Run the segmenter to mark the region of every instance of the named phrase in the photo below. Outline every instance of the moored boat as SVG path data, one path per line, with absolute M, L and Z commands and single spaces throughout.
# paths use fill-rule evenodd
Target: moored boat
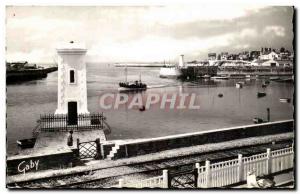
M 258 92 L 257 95 L 258 98 L 266 96 L 266 93 L 264 92 Z
M 210 78 L 215 79 L 221 79 L 228 80 L 229 78 L 229 76 L 214 76 Z
M 238 82 L 237 84 L 236 82 L 236 88 L 240 89 L 241 88 L 243 87 L 243 83 L 242 82 Z
M 289 98 L 280 98 L 279 101 L 283 103 L 290 103 L 291 101 L 291 99 Z
M 207 74 L 206 73 L 203 77 L 202 75 L 202 78 L 207 79 L 211 78 L 211 76 Z
M 36 140 L 36 138 L 28 138 L 30 139 L 25 139 L 17 140 L 17 142 L 18 146 L 22 148 L 22 149 L 33 148 L 35 144 Z
M 291 78 L 286 78 L 284 79 L 280 79 L 274 80 L 272 81 L 280 82 L 289 83 L 293 83 L 293 79 Z
M 253 122 L 256 124 L 263 123 L 265 121 L 263 119 L 256 117 L 253 119 Z
M 281 79 L 280 78 L 276 76 L 272 77 L 270 77 L 271 82 L 272 81 L 276 81 Z

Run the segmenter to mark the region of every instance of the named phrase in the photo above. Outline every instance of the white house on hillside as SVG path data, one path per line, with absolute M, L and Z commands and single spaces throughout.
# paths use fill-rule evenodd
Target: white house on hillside
M 277 52 L 272 51 L 272 52 L 265 54 L 261 54 L 260 57 L 261 60 L 275 60 L 279 58 L 279 54 L 275 53 Z

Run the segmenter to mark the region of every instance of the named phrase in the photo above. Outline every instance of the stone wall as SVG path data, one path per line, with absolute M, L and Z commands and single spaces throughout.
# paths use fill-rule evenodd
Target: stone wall
M 281 133 L 292 132 L 294 129 L 294 123 L 292 119 L 287 121 L 273 122 L 261 124 L 236 127 L 215 130 L 211 131 L 201 132 L 164 137 L 125 143 L 121 144 L 118 152 L 114 155 L 113 159 L 132 157 L 140 155 L 148 154 L 162 151 L 167 150 L 179 148 L 205 144 L 222 142 L 239 139 L 259 136 L 272 135 Z
M 44 155 L 33 155 L 19 156 L 15 156 L 8 158 L 7 159 L 7 175 L 25 174 L 29 172 L 44 170 L 53 169 L 59 169 L 64 168 L 71 167 L 73 162 L 75 158 L 74 153 L 70 150 L 71 151 L 62 152 L 54 154 Z

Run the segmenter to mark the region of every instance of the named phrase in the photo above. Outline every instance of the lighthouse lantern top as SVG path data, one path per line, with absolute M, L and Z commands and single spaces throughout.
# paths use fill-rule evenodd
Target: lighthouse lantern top
M 87 51 L 85 44 L 81 43 L 77 43 L 73 41 L 71 41 L 67 43 L 63 43 L 59 45 L 58 44 L 57 50 L 56 48 L 58 54 L 85 54 Z

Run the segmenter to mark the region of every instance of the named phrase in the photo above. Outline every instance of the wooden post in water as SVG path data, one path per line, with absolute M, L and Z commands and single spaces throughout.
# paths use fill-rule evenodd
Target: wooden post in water
M 267 108 L 267 121 L 270 122 L 270 108 Z

